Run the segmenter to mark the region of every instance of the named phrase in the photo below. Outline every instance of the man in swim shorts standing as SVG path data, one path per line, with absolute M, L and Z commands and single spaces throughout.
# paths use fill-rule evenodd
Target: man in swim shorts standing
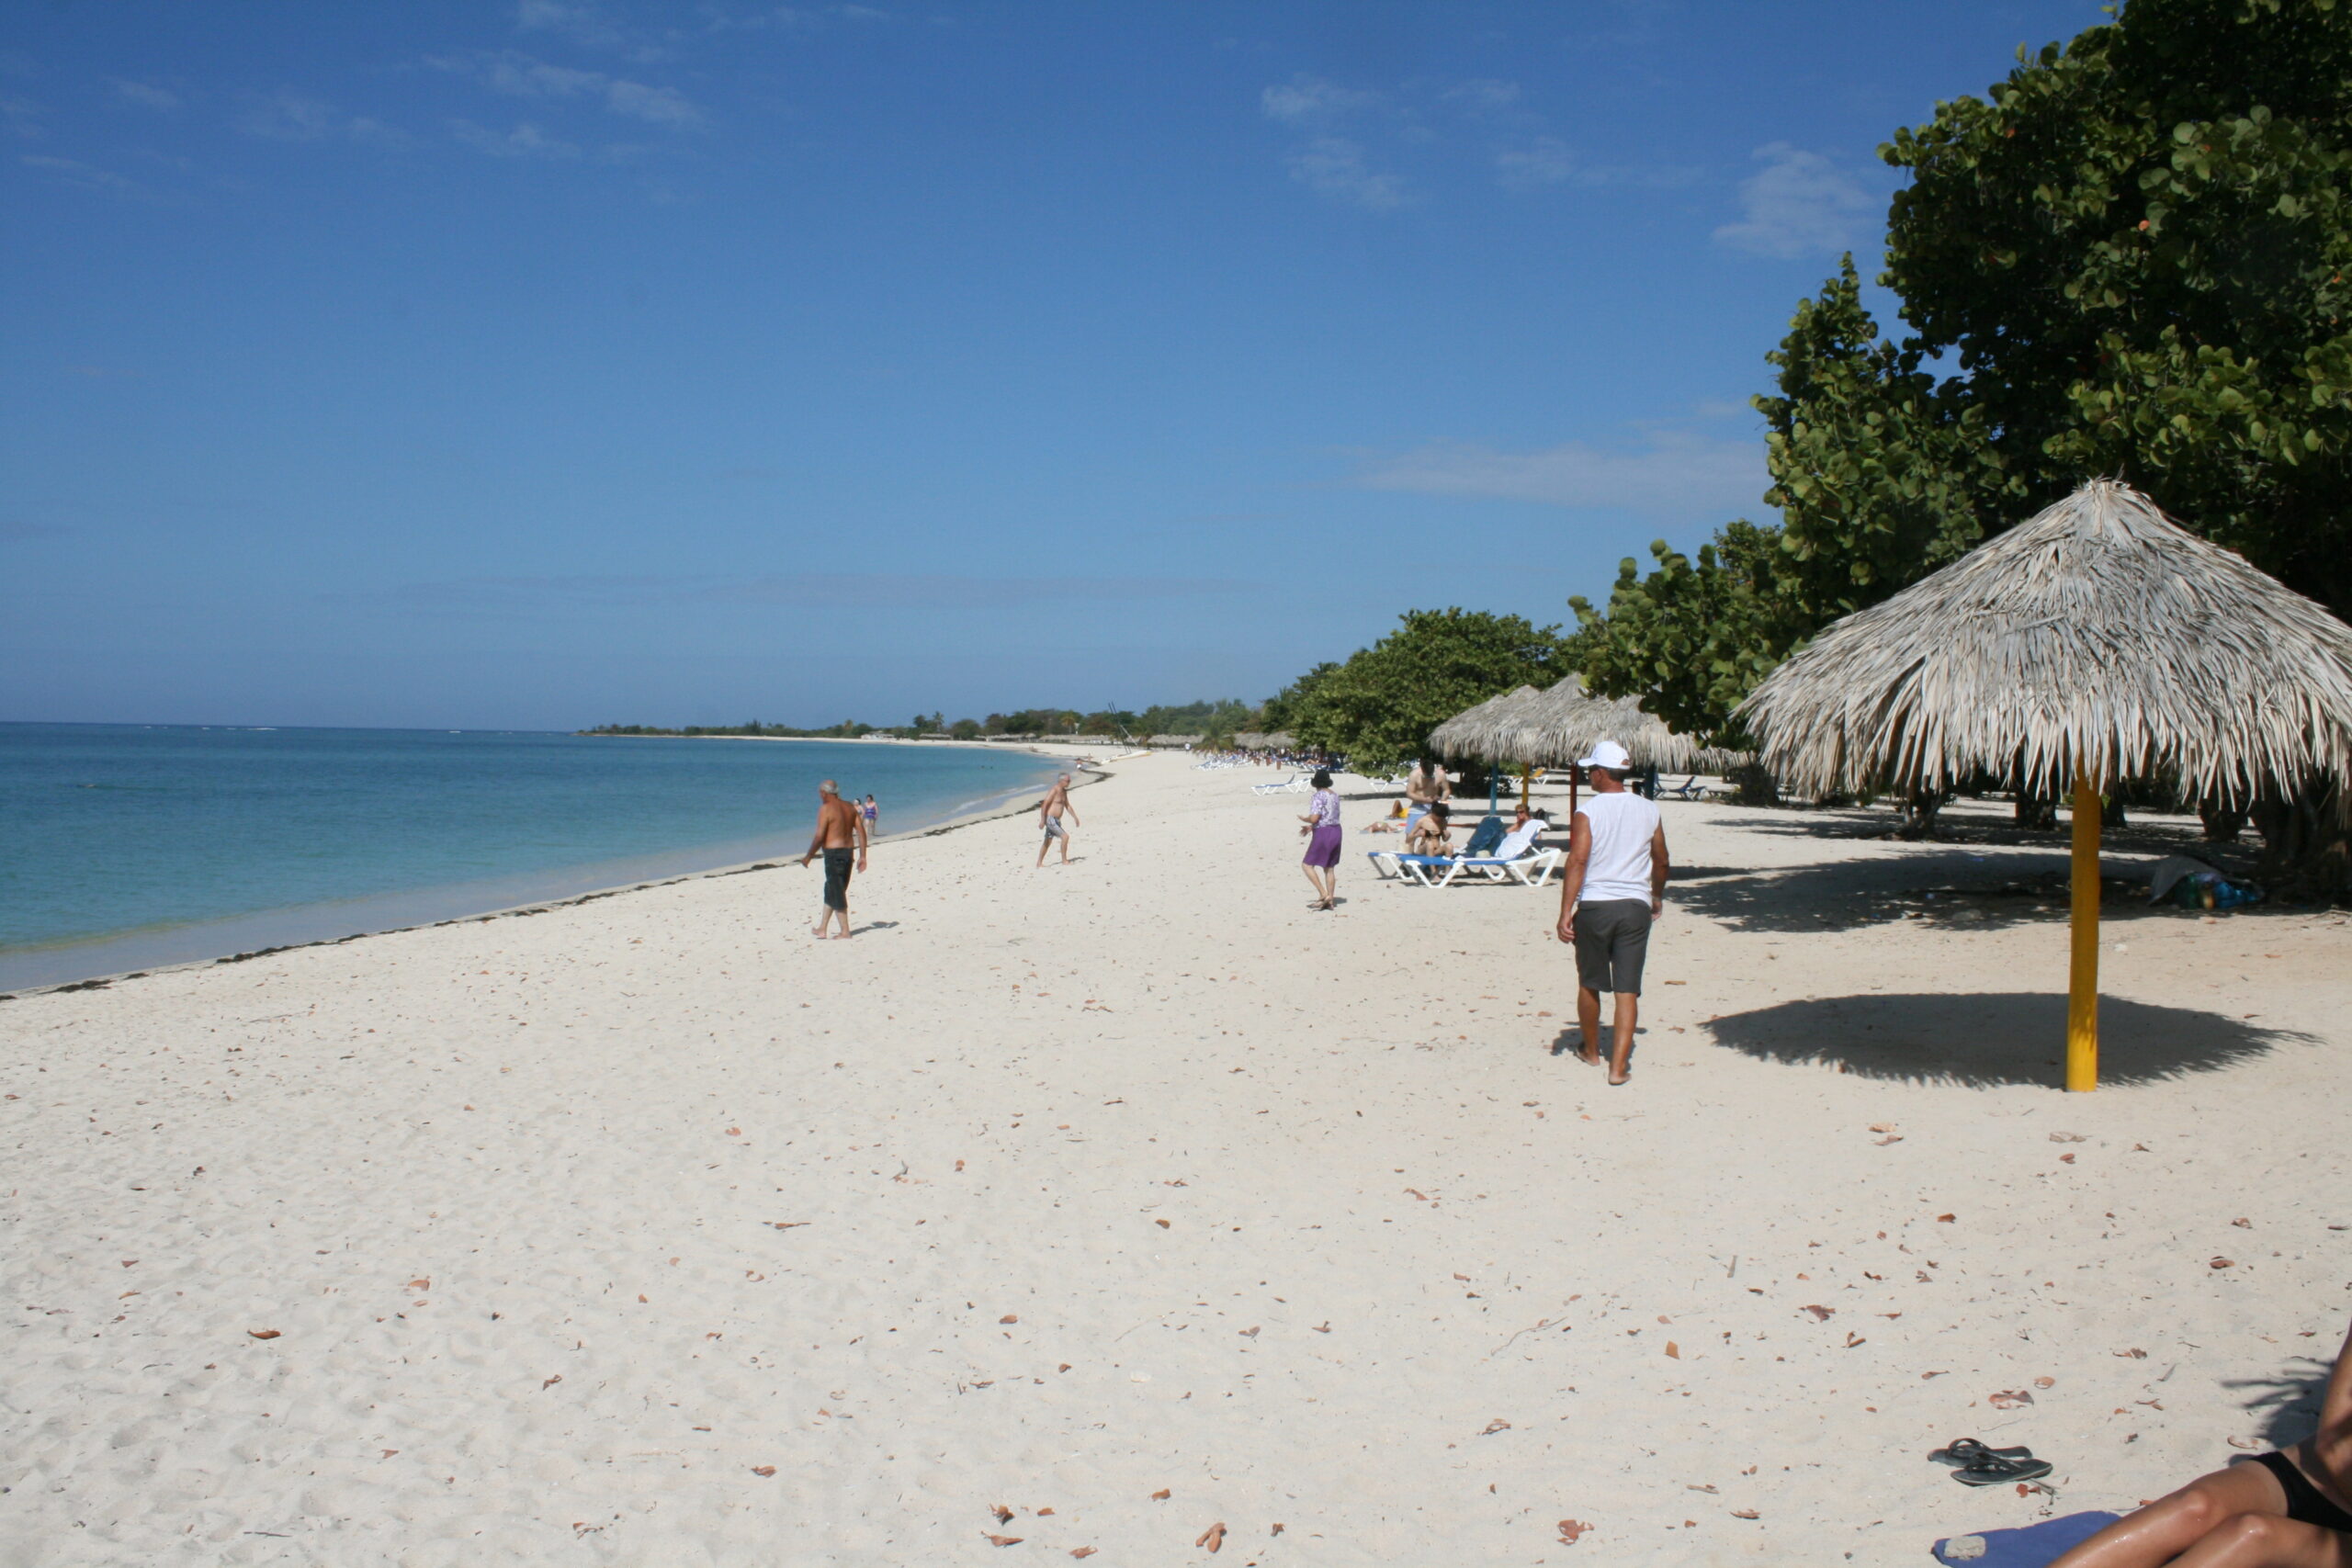
M 1060 775 L 1039 807 L 1043 836 L 1036 863 L 1036 868 L 1042 868 L 1047 850 L 1058 840 L 1060 843 L 1060 863 L 1067 864 L 1069 861 L 1069 836 L 1067 827 L 1080 825 L 1069 797 L 1069 774 Z M 1062 819 L 1066 814 L 1069 818 L 1066 827 Z
M 841 928 L 836 940 L 852 936 L 847 902 L 847 890 L 853 867 L 861 874 L 866 869 L 868 839 L 865 819 L 856 806 L 841 798 L 836 782 L 828 778 L 820 784 L 820 802 L 813 840 L 799 863 L 804 866 L 821 852 L 825 864 L 823 907 L 813 935 L 823 940 L 836 912 Z
M 1600 997 L 1604 990 L 1613 995 L 1613 1035 L 1608 1082 L 1613 1086 L 1626 1083 L 1650 929 L 1658 913 L 1671 865 L 1657 804 L 1627 790 L 1623 782 L 1631 762 L 1623 747 L 1605 739 L 1577 764 L 1589 770 L 1592 790 L 1574 817 L 1556 931 L 1560 941 L 1575 946 L 1578 973 L 1577 1013 L 1583 1062 L 1600 1065 Z

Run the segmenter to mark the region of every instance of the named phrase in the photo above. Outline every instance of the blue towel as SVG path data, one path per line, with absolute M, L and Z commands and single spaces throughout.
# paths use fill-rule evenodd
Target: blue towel
M 2121 1517 L 2107 1511 L 2090 1511 L 2047 1520 L 2027 1528 L 1997 1529 L 1937 1541 L 1932 1551 L 1939 1562 L 1962 1568 L 2041 1568 Z M 1951 1551 L 1955 1541 L 1983 1542 L 1983 1552 L 1973 1555 L 1958 1555 Z
M 1481 819 L 1468 840 L 1464 852 L 1469 856 L 1489 855 L 1502 841 L 1506 835 L 1506 829 L 1498 815 L 1489 814 Z

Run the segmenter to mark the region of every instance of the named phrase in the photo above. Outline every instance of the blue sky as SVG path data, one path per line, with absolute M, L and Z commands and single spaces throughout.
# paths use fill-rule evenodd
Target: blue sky
M 602 721 L 825 721 L 1267 694 L 1305 667 L 1373 641 L 1408 607 L 1457 604 L 1569 622 L 1568 594 L 1605 595 L 1619 558 L 1766 512 L 1755 394 L 1792 310 L 1852 246 L 1869 268 L 1893 175 L 1872 154 L 1890 130 L 1999 78 L 2018 45 L 2068 37 L 2102 18 L 2094 0 L 1511 4 L 752 4 L 747 1 L 194 5 L 11 6 L 0 45 L 0 719 L 567 728 Z

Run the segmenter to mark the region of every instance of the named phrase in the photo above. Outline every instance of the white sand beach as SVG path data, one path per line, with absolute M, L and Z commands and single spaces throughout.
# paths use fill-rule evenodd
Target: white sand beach
M 1013 1563 L 1094 1554 L 1095 1563 L 1918 1563 L 1937 1536 L 2138 1501 L 2285 1430 L 2352 1313 L 2352 1157 L 2337 1119 L 2352 1079 L 2352 931 L 2340 912 L 2111 913 L 2103 961 L 2107 1087 L 2059 1093 L 2064 903 L 1909 894 L 2064 869 L 2064 845 L 1911 844 L 1856 836 L 1888 815 L 1665 805 L 1679 875 L 1654 944 L 1634 1081 L 1620 1089 L 1551 1045 L 1574 1013 L 1573 963 L 1552 935 L 1555 891 L 1375 883 L 1362 857 L 1376 803 L 1351 798 L 1339 914 L 1311 914 L 1295 832 L 1304 797 L 1253 795 L 1263 771 L 1201 772 L 1164 755 L 1125 761 L 1077 796 L 1076 863 L 1036 872 L 1028 818 L 883 844 L 853 892 L 856 941 L 812 943 L 819 872 L 793 866 L 0 1003 L 6 1370 L 0 1416 L 0 1564 Z M 2034 1447 L 2059 1496 L 1958 1487 L 1927 1450 L 1963 1435 Z M 2007 819 L 1992 806 L 1951 814 L 1962 831 Z M 2123 839 L 2109 874 L 2147 862 Z

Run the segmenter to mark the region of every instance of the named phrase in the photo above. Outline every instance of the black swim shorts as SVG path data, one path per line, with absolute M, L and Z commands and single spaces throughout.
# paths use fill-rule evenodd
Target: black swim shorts
M 827 908 L 846 911 L 846 894 L 854 862 L 855 852 L 851 849 L 828 848 L 822 852 L 826 872 L 822 901 Z
M 2233 1462 L 2254 1462 L 2267 1468 L 2278 1482 L 2285 1495 L 2289 1518 L 2336 1532 L 2352 1534 L 2352 1516 L 2327 1498 L 2285 1453 L 2272 1451 Z
M 1639 995 L 1652 918 L 1649 901 L 1637 899 L 1615 899 L 1579 903 L 1575 913 L 1576 951 L 1580 987 L 1598 992 Z

